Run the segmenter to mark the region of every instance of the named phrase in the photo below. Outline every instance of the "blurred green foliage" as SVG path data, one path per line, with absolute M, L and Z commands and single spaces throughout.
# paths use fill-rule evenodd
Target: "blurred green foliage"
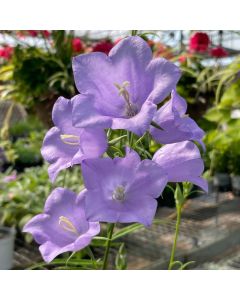
M 231 173 L 236 175 L 240 175 L 240 129 L 240 77 L 240 57 L 237 57 L 231 64 L 223 69 L 223 70 L 216 73 L 214 79 L 219 80 L 217 89 L 216 100 L 213 106 L 208 110 L 204 116 L 207 134 L 206 133 L 205 141 L 207 148 L 206 160 L 207 166 L 211 169 L 211 173 L 218 172 L 222 172 Z M 218 97 L 222 94 L 219 100 Z
M 73 36 L 72 32 L 60 31 L 52 31 L 52 48 L 46 43 L 40 47 L 36 45 L 36 46 L 18 44 L 14 49 L 13 55 L 10 63 L 1 67 L 0 70 L 0 80 L 3 84 L 0 89 L 0 95 L 2 100 L 9 99 L 22 103 L 28 108 L 39 102 L 54 100 L 59 96 L 71 97 L 74 93 L 75 90 L 71 65 L 71 60 L 73 55 L 72 44 L 72 40 Z

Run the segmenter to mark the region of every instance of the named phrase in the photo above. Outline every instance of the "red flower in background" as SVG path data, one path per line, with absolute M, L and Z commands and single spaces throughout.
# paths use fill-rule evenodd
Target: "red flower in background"
M 36 30 L 27 30 L 28 34 L 33 37 L 36 37 L 38 35 L 38 31 Z
M 46 30 L 28 30 L 29 35 L 33 37 L 35 37 L 39 35 L 40 34 L 42 34 L 45 38 L 49 38 L 50 34 L 51 35 L 50 31 Z
M 72 47 L 74 52 L 79 52 L 83 51 L 84 47 L 81 39 L 79 38 L 73 38 L 72 43 Z
M 223 47 L 219 46 L 217 47 L 216 47 L 212 49 L 211 50 L 210 52 L 211 56 L 218 58 L 220 58 L 228 56 L 228 53 Z
M 0 57 L 1 57 L 6 60 L 9 60 L 11 57 L 13 53 L 13 47 L 8 46 L 4 46 L 6 47 L 0 48 Z
M 106 40 L 102 40 L 104 41 L 101 41 L 97 43 L 93 46 L 93 51 L 96 52 L 102 52 L 106 54 L 108 54 L 114 45 L 111 41 Z
M 205 33 L 201 32 L 197 32 L 191 36 L 189 46 L 190 50 L 194 52 L 206 52 L 209 46 L 210 42 L 209 36 Z
M 42 30 L 42 34 L 45 38 L 49 38 L 51 34 L 50 31 L 46 30 Z

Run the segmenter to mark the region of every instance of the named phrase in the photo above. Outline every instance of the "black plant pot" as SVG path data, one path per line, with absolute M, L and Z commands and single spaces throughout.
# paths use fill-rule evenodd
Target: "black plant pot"
M 227 192 L 232 190 L 231 183 L 231 179 L 229 175 L 230 174 L 224 173 L 216 173 L 213 178 L 213 184 L 216 189 L 221 192 Z
M 231 179 L 232 188 L 234 195 L 239 196 L 240 194 L 240 176 L 238 175 L 233 175 L 232 174 Z

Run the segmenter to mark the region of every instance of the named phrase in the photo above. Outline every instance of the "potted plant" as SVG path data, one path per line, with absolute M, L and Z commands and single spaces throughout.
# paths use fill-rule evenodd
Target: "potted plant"
M 15 230 L 12 228 L 8 227 L 4 227 L 0 226 L 0 270 L 4 270 L 11 269 L 13 264 L 14 242 L 15 238 Z
M 231 179 L 229 173 L 229 152 L 226 150 L 219 151 L 218 149 L 218 151 L 214 151 L 212 159 L 213 159 L 214 171 L 213 184 L 219 191 L 223 192 L 230 191 L 231 189 Z

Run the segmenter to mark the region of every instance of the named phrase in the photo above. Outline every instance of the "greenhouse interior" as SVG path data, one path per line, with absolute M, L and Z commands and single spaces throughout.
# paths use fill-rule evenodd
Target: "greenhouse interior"
M 148 30 L 87 30 L 0 30 L 0 270 L 197 270 L 240 270 L 240 36 L 240 31 L 215 30 L 178 30 L 174 31 Z

